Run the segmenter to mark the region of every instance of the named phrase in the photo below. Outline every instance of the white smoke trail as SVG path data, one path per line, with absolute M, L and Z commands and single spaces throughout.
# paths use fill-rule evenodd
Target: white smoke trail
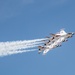
M 20 41 L 6 42 L 0 42 L 0 56 L 4 56 L 14 54 L 26 52 L 35 51 L 33 48 L 37 47 L 39 44 L 42 44 L 42 40 L 46 40 L 44 39 L 36 39 L 34 40 L 28 40 Z M 32 49 L 31 50 L 31 48 L 32 48 Z M 28 50 L 27 51 L 27 49 L 28 49 Z M 30 50 L 29 51 L 29 49 L 30 49 Z
M 8 51 L 4 52 L 0 54 L 1 57 L 13 54 L 21 53 L 28 52 L 36 51 L 38 49 L 32 49 L 30 50 L 20 50 Z

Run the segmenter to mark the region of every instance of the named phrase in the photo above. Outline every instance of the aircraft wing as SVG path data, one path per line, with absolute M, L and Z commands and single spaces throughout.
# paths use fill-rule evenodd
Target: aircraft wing
M 51 33 L 49 34 L 53 37 L 60 37 L 62 35 L 58 34 L 55 34 Z
M 38 45 L 39 51 L 38 52 L 39 54 L 43 51 L 50 48 L 47 47 L 39 46 Z
M 49 45 L 53 43 L 54 42 L 60 38 L 58 37 L 51 37 L 53 38 L 48 38 L 48 43 L 47 41 L 44 45 L 48 46 Z
M 43 56 L 44 55 L 50 51 L 51 50 L 57 47 L 60 47 L 61 45 L 61 43 L 60 43 L 56 45 L 52 44 L 52 46 L 51 44 L 49 48 L 44 50 L 43 52 Z
M 50 45 L 46 47 L 50 47 L 45 49 L 44 48 L 43 55 L 44 55 L 51 50 L 55 48 L 60 47 L 62 42 L 55 42 L 57 43 L 53 43 Z
M 51 49 L 46 49 L 43 51 L 43 55 L 44 55 Z

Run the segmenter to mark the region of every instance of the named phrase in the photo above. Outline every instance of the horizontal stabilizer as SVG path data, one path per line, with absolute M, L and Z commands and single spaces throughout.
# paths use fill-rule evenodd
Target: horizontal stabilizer
M 50 34 L 51 36 L 55 36 L 55 34 L 51 33 Z

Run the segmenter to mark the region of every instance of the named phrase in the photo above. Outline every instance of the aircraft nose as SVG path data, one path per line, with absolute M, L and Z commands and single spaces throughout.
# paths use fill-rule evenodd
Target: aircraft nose
M 74 33 L 71 34 L 74 35 L 75 35 L 75 31 Z

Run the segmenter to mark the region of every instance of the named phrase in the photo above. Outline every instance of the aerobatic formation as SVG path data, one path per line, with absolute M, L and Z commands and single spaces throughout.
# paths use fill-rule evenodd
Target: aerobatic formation
M 60 32 L 56 33 L 57 34 L 52 34 L 51 32 L 51 37 L 45 37 L 48 39 L 44 40 L 42 40 L 46 43 L 42 46 L 38 46 L 39 50 L 38 53 L 41 54 L 39 53 L 43 52 L 43 56 L 44 55 L 51 50 L 55 48 L 60 47 L 62 43 L 68 41 L 68 38 L 74 37 L 72 36 L 75 35 L 75 32 L 67 33 L 63 30 L 65 29 L 61 29 Z
M 48 37 L 40 39 L 27 40 L 23 40 L 22 42 L 22 40 L 18 41 L 12 41 L 4 42 L 0 42 L 0 55 L 1 57 L 4 56 L 15 54 L 22 53 L 26 52 L 24 53 L 29 52 L 30 52 L 38 50 L 39 47 L 39 49 L 38 53 L 41 54 L 39 53 L 43 52 L 43 56 L 44 55 L 51 50 L 55 48 L 60 47 L 62 43 L 68 41 L 68 38 L 71 38 L 75 33 L 74 32 L 68 33 L 65 32 L 64 29 L 61 29 L 60 32 L 59 32 L 55 34 L 52 34 L 51 32 L 51 37 Z

